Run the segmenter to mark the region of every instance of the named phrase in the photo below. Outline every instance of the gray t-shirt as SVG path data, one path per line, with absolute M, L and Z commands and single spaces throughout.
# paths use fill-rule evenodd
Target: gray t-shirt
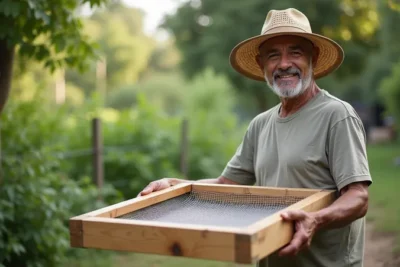
M 369 170 L 366 151 L 366 135 L 361 121 L 354 109 L 347 103 L 334 97 L 325 90 L 321 91 L 296 113 L 284 118 L 279 117 L 278 112 L 282 104 L 280 104 L 257 116 L 252 120 L 238 149 L 223 171 L 222 176 L 241 184 L 251 185 L 278 187 L 340 190 L 345 186 L 354 182 L 365 181 L 372 182 Z M 300 252 L 296 257 L 286 258 L 278 257 L 274 254 L 265 261 L 262 267 L 280 267 L 284 266 L 299 267 L 328 267 L 363 266 L 365 219 L 361 218 L 340 229 L 325 229 L 315 233 L 310 249 Z

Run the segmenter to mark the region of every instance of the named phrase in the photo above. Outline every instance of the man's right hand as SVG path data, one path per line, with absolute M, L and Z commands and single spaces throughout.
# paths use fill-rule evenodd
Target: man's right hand
M 176 184 L 177 183 L 173 181 L 177 179 L 169 178 L 162 178 L 164 179 L 157 180 L 150 183 L 138 194 L 138 196 L 142 196 L 147 195 L 153 192 L 159 191 L 170 187 Z
M 177 178 L 164 178 L 152 182 L 147 185 L 138 195 L 138 197 L 141 196 L 147 195 L 153 192 L 159 191 L 165 189 L 183 182 L 189 182 L 189 180 L 184 180 Z M 197 180 L 197 182 L 209 184 L 230 184 L 237 185 L 238 183 L 228 179 L 228 178 L 221 176 L 217 178 L 212 178 Z

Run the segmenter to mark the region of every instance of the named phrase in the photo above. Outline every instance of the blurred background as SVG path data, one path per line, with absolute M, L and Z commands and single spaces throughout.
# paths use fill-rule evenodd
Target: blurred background
M 344 63 L 338 71 L 318 81 L 319 86 L 353 105 L 363 120 L 368 138 L 368 155 L 374 183 L 371 189 L 371 203 L 368 215 L 369 228 L 375 239 L 381 238 L 389 248 L 375 257 L 383 257 L 394 267 L 400 246 L 400 209 L 396 202 L 397 190 L 400 186 L 400 146 L 398 135 L 400 120 L 400 1 L 394 0 L 248 0 L 217 1 L 213 0 L 127 0 L 123 1 L 95 0 L 0 0 L 0 83 L 1 97 L 9 96 L 1 115 L 0 250 L 0 266 L 101 266 L 234 266 L 227 263 L 181 259 L 148 255 L 77 249 L 70 249 L 68 223 L 70 217 L 134 197 L 148 182 L 165 177 L 199 179 L 219 176 L 239 144 L 249 122 L 254 116 L 279 103 L 265 83 L 251 81 L 235 73 L 229 63 L 229 52 L 238 42 L 258 34 L 269 10 L 296 7 L 308 16 L 314 32 L 326 35 L 342 45 L 346 54 Z M 368 249 L 372 249 L 373 242 L 368 242 Z

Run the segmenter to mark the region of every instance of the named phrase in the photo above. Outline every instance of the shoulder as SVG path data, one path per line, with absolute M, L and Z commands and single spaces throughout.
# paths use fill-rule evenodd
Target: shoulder
M 256 140 L 262 130 L 271 120 L 273 116 L 277 113 L 277 109 L 279 108 L 279 104 L 277 104 L 277 105 L 259 114 L 252 118 L 248 124 L 246 132 L 246 137 L 251 139 Z
M 326 91 L 322 91 L 323 95 L 319 103 L 321 115 L 328 118 L 332 127 L 339 122 L 348 119 L 353 119 L 361 123 L 361 120 L 359 116 L 356 111 L 351 104 L 332 95 Z
M 257 115 L 251 120 L 249 125 L 249 129 L 255 130 L 259 130 L 267 123 L 271 120 L 273 116 L 277 114 L 278 110 L 280 105 L 278 104 L 271 108 Z

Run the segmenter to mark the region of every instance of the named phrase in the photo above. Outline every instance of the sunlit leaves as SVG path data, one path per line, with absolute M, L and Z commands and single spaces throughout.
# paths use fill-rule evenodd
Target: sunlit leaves
M 89 39 L 81 33 L 82 29 L 81 18 L 77 14 L 82 5 L 88 4 L 93 7 L 99 6 L 108 0 L 85 0 L 81 1 L 69 0 L 56 1 L 38 0 L 4 0 L 0 2 L 0 39 L 7 40 L 9 46 L 16 46 L 21 57 L 32 58 L 45 64 L 43 65 L 52 71 L 62 66 L 76 67 L 80 70 L 84 70 L 87 65 L 86 59 L 95 56 L 95 52 Z
M 90 17 L 84 20 L 84 28 L 83 32 L 98 44 L 97 53 L 106 59 L 106 67 L 107 79 L 105 80 L 107 91 L 111 91 L 116 88 L 137 82 L 141 76 L 141 74 L 147 70 L 150 58 L 155 46 L 155 40 L 145 35 L 143 31 L 143 15 L 140 10 L 116 3 L 110 5 L 104 10 L 99 10 Z M 96 77 L 96 63 L 93 61 L 90 74 L 83 76 L 78 75 L 74 72 L 70 71 L 67 72 L 67 79 L 79 87 L 83 88 L 87 93 L 95 90 L 96 86 L 94 77 Z
M 385 0 L 387 1 L 390 8 L 397 11 L 400 11 L 400 1 L 396 0 Z
M 376 0 L 357 1 L 347 0 L 341 0 L 340 7 L 343 12 L 341 16 L 342 25 L 337 29 L 340 31 L 340 35 L 344 40 L 349 41 L 351 38 L 348 39 L 349 35 L 345 32 L 352 32 L 353 38 L 363 40 L 361 41 L 367 42 L 373 38 L 377 31 L 379 26 L 379 19 Z

